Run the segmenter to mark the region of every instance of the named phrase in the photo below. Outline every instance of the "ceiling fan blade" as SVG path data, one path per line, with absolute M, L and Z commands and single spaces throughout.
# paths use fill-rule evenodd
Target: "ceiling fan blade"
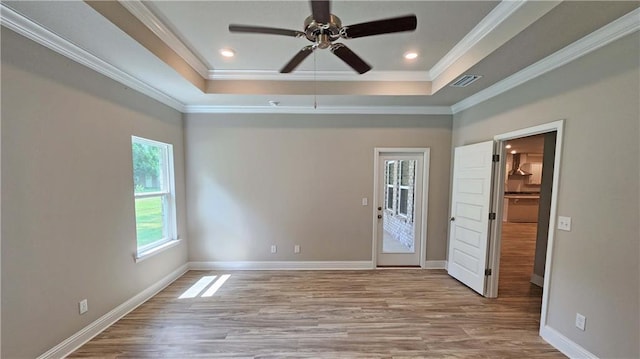
M 415 30 L 417 26 L 417 17 L 414 15 L 400 17 L 380 20 L 352 25 L 343 27 L 344 38 L 355 38 L 383 34 Z
M 365 62 L 357 55 L 342 43 L 334 43 L 329 50 L 333 53 L 360 74 L 362 74 L 370 70 L 371 66 Z
M 303 48 L 280 70 L 280 73 L 289 73 L 293 71 L 299 64 L 315 50 L 315 48 L 312 44 Z
M 318 23 L 326 24 L 330 22 L 330 0 L 311 0 L 312 18 Z
M 288 36 L 297 37 L 304 37 L 305 35 L 304 33 L 299 31 L 286 29 L 267 27 L 254 26 L 244 25 L 240 25 L 230 24 L 228 28 L 230 32 L 241 33 L 254 33 L 267 34 Z

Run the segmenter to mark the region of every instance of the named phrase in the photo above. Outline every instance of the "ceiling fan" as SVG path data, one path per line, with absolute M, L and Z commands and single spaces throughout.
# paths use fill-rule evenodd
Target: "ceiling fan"
M 360 74 L 366 73 L 372 67 L 342 43 L 333 43 L 340 38 L 348 39 L 383 34 L 416 30 L 417 20 L 416 15 L 411 15 L 362 23 L 346 26 L 342 26 L 341 20 L 330 11 L 330 0 L 310 0 L 312 15 L 306 18 L 304 22 L 304 31 L 267 27 L 229 24 L 229 31 L 235 33 L 255 33 L 288 36 L 309 39 L 313 44 L 304 47 L 281 69 L 279 73 L 290 73 L 307 57 L 318 48 L 323 49 L 329 48 L 331 52 Z

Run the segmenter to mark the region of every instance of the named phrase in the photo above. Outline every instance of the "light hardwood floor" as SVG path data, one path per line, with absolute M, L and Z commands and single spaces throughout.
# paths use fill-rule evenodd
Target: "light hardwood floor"
M 499 285 L 498 287 L 499 297 L 529 297 L 532 301 L 536 298 L 541 302 L 542 292 L 541 288 L 530 283 L 531 275 L 533 273 L 536 239 L 537 223 L 517 223 L 503 222 L 502 231 L 502 240 L 500 266 Z M 534 310 L 540 311 L 540 303 L 533 307 Z
M 156 296 L 129 314 L 75 352 L 70 357 L 269 358 L 561 358 L 565 357 L 538 337 L 539 296 L 506 294 L 498 299 L 486 299 L 476 294 L 440 270 L 398 269 L 369 271 L 190 271 Z M 177 299 L 202 276 L 231 274 L 224 285 L 213 296 Z

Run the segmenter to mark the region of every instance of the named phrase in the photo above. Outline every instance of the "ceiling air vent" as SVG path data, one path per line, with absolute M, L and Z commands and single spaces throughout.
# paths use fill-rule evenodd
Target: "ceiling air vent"
M 465 87 L 469 85 L 477 80 L 483 76 L 479 75 L 463 75 L 463 76 L 459 78 L 449 85 L 451 87 Z

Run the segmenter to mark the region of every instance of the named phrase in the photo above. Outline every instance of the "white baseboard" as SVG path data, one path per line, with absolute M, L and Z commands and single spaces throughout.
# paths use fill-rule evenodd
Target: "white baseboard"
M 65 340 L 38 357 L 38 359 L 51 358 L 63 358 L 67 356 L 110 326 L 127 314 L 148 300 L 160 291 L 180 277 L 189 270 L 188 264 L 185 264 L 180 267 L 154 284 L 88 325 Z
M 189 262 L 189 269 L 194 270 L 335 270 L 372 269 L 373 265 L 371 261 L 208 261 L 204 262 Z
M 543 288 L 544 284 L 544 277 L 538 275 L 534 273 L 531 276 L 530 282 L 535 285 L 539 287 Z
M 589 359 L 598 359 L 598 357 L 593 354 L 549 326 L 544 326 L 540 331 L 540 335 L 543 339 L 565 355 L 570 358 Z
M 427 260 L 425 264 L 424 270 L 425 269 L 446 269 L 447 263 L 447 261 L 443 260 Z

